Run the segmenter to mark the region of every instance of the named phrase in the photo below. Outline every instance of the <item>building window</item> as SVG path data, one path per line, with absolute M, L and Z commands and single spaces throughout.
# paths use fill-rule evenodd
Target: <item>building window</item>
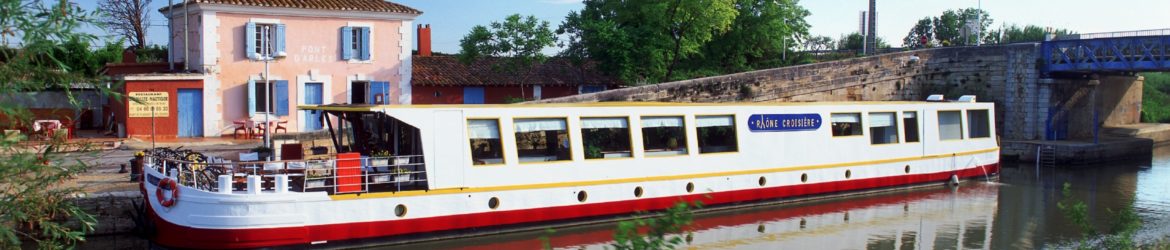
M 869 113 L 869 124 L 871 140 L 871 144 L 887 144 L 898 143 L 898 129 L 894 112 L 879 112 L 877 113 Z
M 484 165 L 503 164 L 503 152 L 498 123 L 498 119 L 477 119 L 473 120 L 468 120 L 468 125 L 469 141 L 473 165 Z
M 571 159 L 570 150 L 571 145 L 567 131 L 567 124 L 565 118 L 541 118 L 539 119 L 518 119 L 514 120 L 514 124 L 516 143 L 516 147 L 520 162 L 539 162 L 569 160 Z
M 903 122 L 904 130 L 905 142 L 919 142 L 919 125 L 917 116 L 917 112 L 913 111 L 907 111 L 903 113 Z
M 670 117 L 642 117 L 641 122 L 643 137 L 644 151 L 647 156 L 656 156 L 687 155 L 687 142 L 684 124 L 683 117 L 679 116 L 672 116 Z
M 342 28 L 341 32 L 342 44 L 342 59 L 345 60 L 370 61 L 371 57 L 371 27 L 351 26 L 347 26 Z
M 962 130 L 961 115 L 960 111 L 938 111 L 939 137 L 940 140 L 959 140 L 963 139 Z
M 249 22 L 245 24 L 245 50 L 249 59 L 258 60 L 265 60 L 285 55 L 285 25 L 276 23 L 265 23 Z
M 968 110 L 967 113 L 968 129 L 969 127 L 968 136 L 971 138 L 986 138 L 990 137 L 990 129 L 989 110 Z
M 352 81 L 350 84 L 350 96 L 351 104 L 367 104 L 371 102 L 367 99 L 370 83 L 369 81 Z
M 612 118 L 581 118 L 581 127 L 585 158 L 589 159 L 612 158 L 627 158 L 632 156 L 631 151 L 631 144 L 628 118 L 622 117 L 616 117 Z
M 284 80 L 267 81 L 266 85 L 264 81 L 248 81 L 247 97 L 248 111 L 249 116 L 257 114 L 263 114 L 267 113 L 281 116 L 285 116 L 289 114 L 288 85 L 288 81 Z M 271 87 L 271 91 L 267 90 Z
M 697 137 L 699 146 L 699 153 L 737 152 L 737 138 L 734 124 L 734 117 L 729 114 L 724 116 L 696 116 Z
M 858 136 L 862 135 L 862 125 L 860 117 L 860 113 L 835 113 L 831 115 L 831 121 L 832 136 Z
M 582 94 L 592 93 L 604 91 L 606 90 L 606 86 L 602 85 L 584 85 L 579 87 L 579 93 Z

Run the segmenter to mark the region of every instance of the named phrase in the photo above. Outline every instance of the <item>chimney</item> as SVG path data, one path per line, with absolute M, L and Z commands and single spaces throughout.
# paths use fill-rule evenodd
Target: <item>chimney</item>
M 425 27 L 421 24 L 417 27 L 418 45 L 418 50 L 419 56 L 425 57 L 429 57 L 432 55 L 431 42 L 431 29 L 429 24 L 425 25 Z

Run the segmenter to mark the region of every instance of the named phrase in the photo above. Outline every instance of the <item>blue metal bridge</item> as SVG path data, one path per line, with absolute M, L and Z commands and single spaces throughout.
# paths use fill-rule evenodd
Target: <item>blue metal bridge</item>
M 1053 73 L 1127 72 L 1170 71 L 1170 29 L 1066 35 L 1042 43 L 1042 70 L 1045 75 Z

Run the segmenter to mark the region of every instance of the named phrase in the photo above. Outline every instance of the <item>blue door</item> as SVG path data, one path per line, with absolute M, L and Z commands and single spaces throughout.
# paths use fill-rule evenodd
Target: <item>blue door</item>
M 178 137 L 201 137 L 204 135 L 203 130 L 203 100 L 202 89 L 178 89 L 178 95 L 177 99 L 178 107 L 177 113 L 178 119 Z
M 464 87 L 463 100 L 464 98 L 464 104 L 484 104 L 484 87 Z
M 323 104 L 323 87 L 322 83 L 305 83 L 304 88 L 304 103 L 307 105 L 318 105 Z M 305 131 L 313 131 L 322 129 L 323 127 L 320 113 L 314 114 L 309 110 L 305 110 L 301 112 L 304 117 L 304 125 Z

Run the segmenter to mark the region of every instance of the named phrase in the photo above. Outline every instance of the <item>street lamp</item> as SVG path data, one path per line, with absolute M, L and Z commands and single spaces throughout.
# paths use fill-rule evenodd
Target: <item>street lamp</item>
M 272 46 L 271 35 L 270 37 L 272 25 L 263 25 L 261 31 L 261 53 L 257 53 L 256 58 L 264 62 L 264 66 L 263 83 L 265 87 L 264 102 L 265 106 L 264 123 L 264 131 L 263 138 L 265 147 L 274 151 L 271 139 L 271 123 L 270 118 L 272 114 L 272 105 L 270 98 L 272 91 L 272 85 L 270 81 L 269 62 L 287 56 L 282 52 L 274 53 Z M 274 154 L 270 153 L 267 160 L 271 160 Z

